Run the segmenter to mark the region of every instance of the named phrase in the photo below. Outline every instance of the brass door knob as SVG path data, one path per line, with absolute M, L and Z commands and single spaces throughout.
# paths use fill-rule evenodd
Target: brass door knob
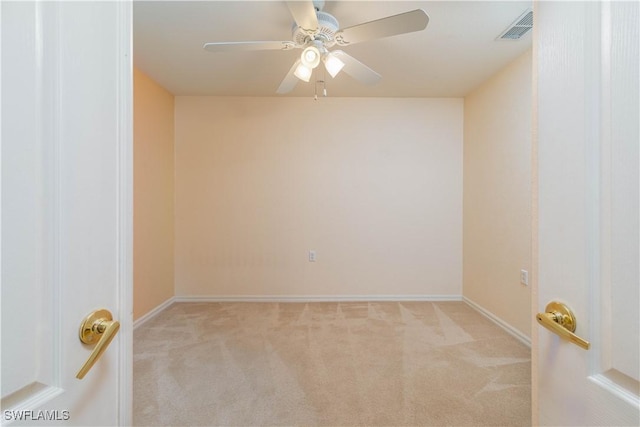
M 546 313 L 538 313 L 536 317 L 538 322 L 543 326 L 561 337 L 573 343 L 586 350 L 591 346 L 589 342 L 574 334 L 577 325 L 575 316 L 569 307 L 562 303 L 554 301 L 549 303 L 545 309 Z
M 81 324 L 79 332 L 79 337 L 82 342 L 86 344 L 92 344 L 97 341 L 96 346 L 87 360 L 78 372 L 75 378 L 83 379 L 84 377 L 102 355 L 115 336 L 120 327 L 119 321 L 114 321 L 111 313 L 105 309 L 101 309 L 93 312 L 84 318 Z

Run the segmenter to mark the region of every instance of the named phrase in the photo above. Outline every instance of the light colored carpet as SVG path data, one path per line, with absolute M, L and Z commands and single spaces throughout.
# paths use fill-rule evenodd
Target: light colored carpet
M 244 426 L 307 425 L 345 426 L 357 425 L 518 426 L 531 424 L 530 349 L 462 302 L 338 302 L 332 303 L 176 303 L 134 332 L 134 425 L 240 425 Z

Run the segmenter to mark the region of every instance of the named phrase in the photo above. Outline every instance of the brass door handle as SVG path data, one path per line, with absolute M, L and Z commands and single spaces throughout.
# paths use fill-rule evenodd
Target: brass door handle
M 561 337 L 573 343 L 586 350 L 591 346 L 589 342 L 574 334 L 577 325 L 575 316 L 569 307 L 562 303 L 554 301 L 549 303 L 546 307 L 545 313 L 538 313 L 536 317 L 538 322 L 543 326 Z
M 84 377 L 104 352 L 115 336 L 120 327 L 119 321 L 114 321 L 111 313 L 105 309 L 101 309 L 93 312 L 84 318 L 81 324 L 79 332 L 79 337 L 82 342 L 86 344 L 92 344 L 97 341 L 96 346 L 87 360 L 77 373 L 76 378 L 83 379 Z

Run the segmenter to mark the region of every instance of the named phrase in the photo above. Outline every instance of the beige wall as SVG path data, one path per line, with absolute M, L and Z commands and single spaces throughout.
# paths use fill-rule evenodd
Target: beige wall
M 431 99 L 329 98 L 316 101 L 310 98 L 230 98 L 177 96 L 176 101 L 176 296 L 242 296 L 379 295 L 461 295 L 462 279 L 462 159 L 463 99 Z M 317 250 L 317 263 L 307 262 L 309 249 Z
M 174 295 L 174 97 L 139 70 L 134 69 L 134 312 L 134 320 L 147 313 Z
M 464 242 L 463 295 L 529 337 L 531 320 L 530 288 L 520 284 L 520 269 L 531 270 L 531 129 L 532 111 L 531 52 L 530 50 L 465 97 L 464 118 Z

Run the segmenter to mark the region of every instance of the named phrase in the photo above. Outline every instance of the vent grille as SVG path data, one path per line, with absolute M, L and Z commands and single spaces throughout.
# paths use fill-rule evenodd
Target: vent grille
M 497 40 L 518 40 L 531 30 L 533 26 L 533 11 L 530 9 L 528 9 L 506 29 L 503 33 L 498 36 Z

